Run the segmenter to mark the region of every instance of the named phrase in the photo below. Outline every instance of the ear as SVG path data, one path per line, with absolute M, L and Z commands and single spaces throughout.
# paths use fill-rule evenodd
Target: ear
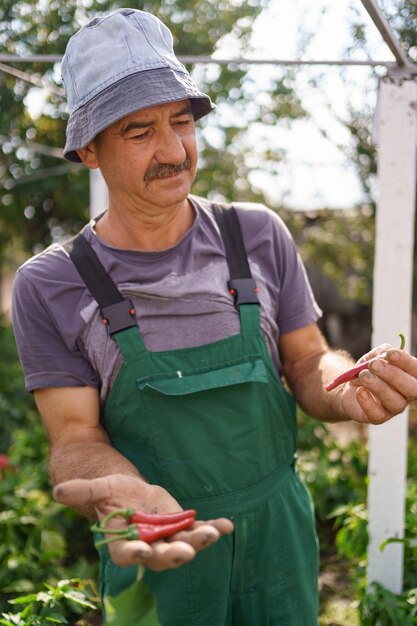
M 99 167 L 97 151 L 97 147 L 95 141 L 93 140 L 84 148 L 76 150 L 77 153 L 84 165 L 90 169 L 96 169 Z

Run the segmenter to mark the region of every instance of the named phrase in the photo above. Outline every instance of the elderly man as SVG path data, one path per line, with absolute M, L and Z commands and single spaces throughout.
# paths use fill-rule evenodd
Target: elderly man
M 99 520 L 121 506 L 153 514 L 197 509 L 197 520 L 190 529 L 150 543 L 139 540 L 119 540 L 100 550 L 102 596 L 119 594 L 134 581 L 139 563 L 145 565 L 145 581 L 155 597 L 159 622 L 167 626 L 279 625 L 310 626 L 317 624 L 317 547 L 311 502 L 295 471 L 296 431 L 294 399 L 310 414 L 321 420 L 382 423 L 401 411 L 417 393 L 417 360 L 402 350 L 388 349 L 387 359 L 376 360 L 354 380 L 326 393 L 324 385 L 353 364 L 349 356 L 329 350 L 315 323 L 320 315 L 292 240 L 281 220 L 265 207 L 248 204 L 220 206 L 189 194 L 197 169 L 196 121 L 214 108 L 207 96 L 199 91 L 173 53 L 171 32 L 155 17 L 139 10 L 121 9 L 88 24 L 71 38 L 61 67 L 70 109 L 64 157 L 102 171 L 109 190 L 108 209 L 66 245 L 54 245 L 22 266 L 15 278 L 13 320 L 28 389 L 32 391 L 50 439 L 50 472 L 58 499 Z M 116 529 L 128 523 L 117 516 L 111 521 Z M 370 358 L 388 348 L 383 345 L 364 358 Z

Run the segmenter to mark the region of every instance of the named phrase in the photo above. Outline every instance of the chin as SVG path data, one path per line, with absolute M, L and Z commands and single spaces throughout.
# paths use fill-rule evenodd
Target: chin
M 166 205 L 175 204 L 182 202 L 187 198 L 191 191 L 191 185 L 192 181 L 176 181 L 173 179 L 164 179 L 165 190 L 162 185 L 159 189 L 152 190 L 151 196 Z M 167 184 L 171 181 L 171 186 Z

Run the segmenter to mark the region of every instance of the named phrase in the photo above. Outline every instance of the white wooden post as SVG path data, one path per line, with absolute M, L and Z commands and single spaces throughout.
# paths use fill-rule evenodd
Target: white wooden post
M 379 189 L 376 219 L 376 244 L 374 274 L 372 345 L 388 342 L 395 346 L 399 344 L 398 332 L 403 332 L 408 340 L 408 348 L 411 343 L 412 290 L 414 228 L 416 193 L 417 85 L 415 80 L 392 80 L 388 77 L 380 82 L 378 118 L 378 167 Z M 369 428 L 369 482 L 368 501 L 369 511 L 368 584 L 375 580 L 394 593 L 401 593 L 403 584 L 403 545 L 399 543 L 390 544 L 381 552 L 380 543 L 391 537 L 402 538 L 404 534 L 404 507 L 407 460 L 408 410 L 386 424 Z
M 99 169 L 90 170 L 90 218 L 96 217 L 107 208 L 108 198 L 108 193 L 106 184 L 102 175 Z

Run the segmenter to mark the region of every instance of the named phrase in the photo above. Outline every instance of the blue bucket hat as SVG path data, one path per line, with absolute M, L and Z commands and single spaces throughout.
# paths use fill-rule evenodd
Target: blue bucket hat
M 172 33 L 156 16 L 146 12 L 127 8 L 117 10 L 104 17 L 93 19 L 69 39 L 63 59 L 61 69 L 68 102 L 70 116 L 67 124 L 64 157 L 72 162 L 81 162 L 75 150 L 83 148 L 101 131 L 130 113 L 156 105 L 189 99 L 195 121 L 215 109 L 209 97 L 198 89 L 183 64 L 179 62 L 174 53 Z

